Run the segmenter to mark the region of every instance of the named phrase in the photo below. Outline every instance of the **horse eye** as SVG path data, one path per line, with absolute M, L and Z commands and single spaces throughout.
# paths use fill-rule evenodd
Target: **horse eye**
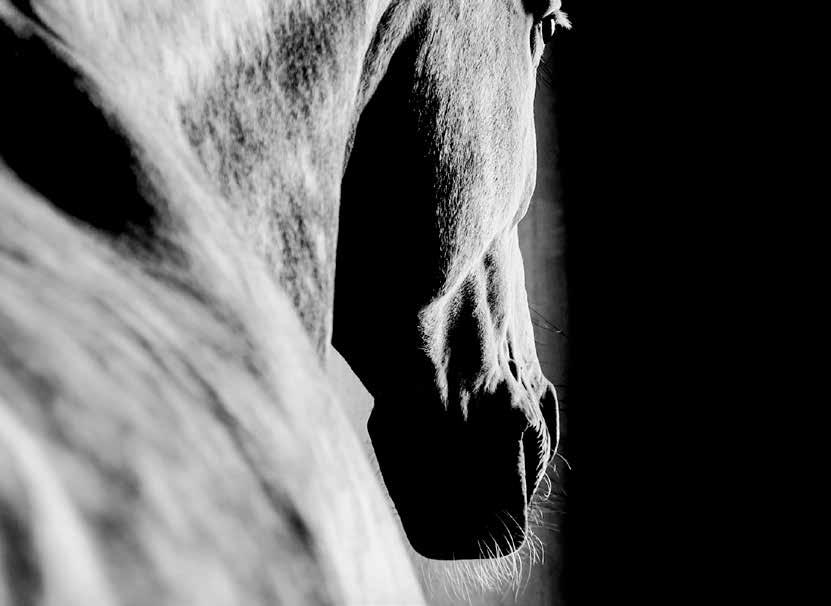
M 541 23 L 542 37 L 543 44 L 547 45 L 553 37 L 556 25 L 556 15 L 552 14 L 543 19 Z

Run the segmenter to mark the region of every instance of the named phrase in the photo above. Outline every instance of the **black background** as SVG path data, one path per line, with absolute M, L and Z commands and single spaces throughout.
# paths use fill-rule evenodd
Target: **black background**
M 733 206 L 742 199 L 734 184 L 720 179 L 739 165 L 726 150 L 730 137 L 710 138 L 723 124 L 714 126 L 712 108 L 726 102 L 726 91 L 712 66 L 711 34 L 702 7 L 659 7 L 621 3 L 570 2 L 564 7 L 573 21 L 573 31 L 554 37 L 551 69 L 555 91 L 564 226 L 569 239 L 566 253 L 570 323 L 568 448 L 570 464 L 566 521 L 562 530 L 564 568 L 560 587 L 566 604 L 676 604 L 706 593 L 716 557 L 730 557 L 729 535 L 712 542 L 706 532 L 715 518 L 727 517 L 726 496 L 716 478 L 726 464 L 715 449 L 728 409 L 743 392 L 723 384 L 726 373 L 736 377 L 730 328 L 742 315 L 726 292 L 745 276 L 733 257 L 725 256 L 726 242 L 741 248 Z

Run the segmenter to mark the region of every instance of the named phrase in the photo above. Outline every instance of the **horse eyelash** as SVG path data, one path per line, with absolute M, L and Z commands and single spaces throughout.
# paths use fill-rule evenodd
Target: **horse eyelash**
M 565 29 L 571 29 L 572 25 L 571 21 L 567 14 L 564 11 L 558 10 L 552 13 L 554 17 L 555 24 Z

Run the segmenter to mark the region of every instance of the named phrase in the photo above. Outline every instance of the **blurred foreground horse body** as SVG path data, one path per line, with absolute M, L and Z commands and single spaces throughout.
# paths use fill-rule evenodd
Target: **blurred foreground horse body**
M 564 18 L 553 2 L 421 0 L 0 0 L 0 58 L 4 85 L 0 128 L 0 604 L 418 604 L 423 600 L 406 547 L 357 436 L 349 426 L 323 371 L 335 313 L 335 341 L 377 400 L 370 431 L 385 481 L 412 546 L 430 558 L 481 558 L 509 553 L 525 539 L 527 509 L 556 445 L 556 400 L 536 361 L 516 238 L 516 223 L 526 210 L 534 180 L 533 77 L 544 41 Z M 372 253 L 358 235 L 363 218 L 379 212 L 395 215 L 373 252 L 392 259 L 360 272 Z M 410 179 L 411 199 L 377 188 L 398 176 Z M 399 134 L 404 152 L 384 147 L 383 131 Z M 335 260 L 345 268 L 335 300 Z M 361 187 L 377 167 L 376 187 Z M 383 305 L 360 304 L 359 295 Z

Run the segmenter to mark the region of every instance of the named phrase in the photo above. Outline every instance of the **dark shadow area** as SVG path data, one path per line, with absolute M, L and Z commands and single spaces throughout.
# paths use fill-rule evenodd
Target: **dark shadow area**
M 573 2 L 566 6 L 574 29 L 554 38 L 547 71 L 554 92 L 563 224 L 569 239 L 565 257 L 568 279 L 569 393 L 568 432 L 564 447 L 571 465 L 565 516 L 560 531 L 562 561 L 560 591 L 565 604 L 606 604 L 639 600 L 642 594 L 633 588 L 646 580 L 633 572 L 638 533 L 630 527 L 637 519 L 628 515 L 634 507 L 645 507 L 627 479 L 632 476 L 636 411 L 651 373 L 640 367 L 644 362 L 635 307 L 650 304 L 642 300 L 634 251 L 641 241 L 639 231 L 632 229 L 635 216 L 643 211 L 638 191 L 630 187 L 629 171 L 637 143 L 630 138 L 623 139 L 626 101 L 625 75 L 609 73 L 618 65 L 609 44 L 618 39 L 611 29 L 614 14 L 605 14 L 609 4 L 592 7 Z M 623 31 L 624 20 L 616 25 Z
M 554 38 L 550 73 L 555 93 L 564 226 L 568 235 L 566 266 L 569 282 L 569 397 L 567 450 L 570 464 L 567 510 L 561 529 L 563 564 L 561 590 L 567 604 L 679 603 L 692 591 L 711 556 L 694 549 L 688 531 L 704 517 L 709 504 L 692 509 L 697 494 L 708 494 L 708 442 L 714 397 L 706 380 L 710 361 L 719 348 L 719 336 L 710 330 L 698 292 L 716 298 L 693 269 L 707 259 L 710 242 L 701 228 L 702 219 L 720 220 L 716 191 L 704 198 L 690 193 L 697 182 L 705 179 L 707 153 L 689 143 L 687 130 L 701 115 L 687 89 L 673 90 L 678 81 L 686 82 L 691 73 L 669 51 L 694 39 L 690 54 L 707 44 L 702 34 L 670 42 L 682 33 L 681 22 L 697 27 L 695 18 L 678 8 L 646 15 L 625 4 L 565 3 L 574 28 Z M 691 100 L 678 103 L 674 95 Z

